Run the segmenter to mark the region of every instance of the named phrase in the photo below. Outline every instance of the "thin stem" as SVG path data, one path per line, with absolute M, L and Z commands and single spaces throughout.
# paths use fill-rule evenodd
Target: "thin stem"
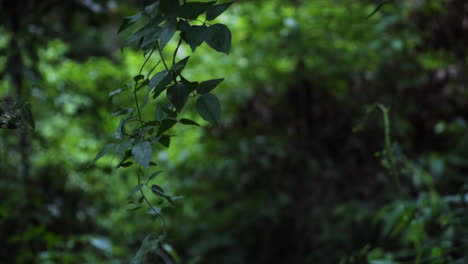
M 162 52 L 161 48 L 160 48 L 159 44 L 157 45 L 159 54 L 164 66 L 167 71 L 169 71 L 169 69 L 167 65 L 163 55 Z
M 134 98 L 135 104 L 137 111 L 139 120 L 142 120 L 141 110 L 140 110 L 137 93 L 138 88 L 138 84 L 139 80 L 137 80 L 136 82 L 135 80 L 134 91 Z M 142 75 L 141 74 L 145 66 L 151 57 L 156 47 L 157 46 L 154 46 L 145 60 L 143 64 L 140 68 L 138 75 Z
M 163 56 L 162 51 L 159 45 L 158 46 L 158 51 L 160 56 L 165 68 L 168 72 L 170 74 L 171 74 L 169 69 Z M 173 75 L 174 83 L 177 83 L 176 77 L 177 76 Z
M 163 216 L 154 208 L 149 200 L 148 200 L 143 191 L 141 187 L 140 190 L 140 192 L 144 200 L 155 214 L 160 218 L 163 226 L 163 230 L 165 230 L 165 220 Z M 138 185 L 142 184 L 141 183 L 141 166 L 139 167 L 138 176 Z
M 175 62 L 177 54 L 178 51 L 180 46 L 181 46 L 182 42 L 182 38 L 180 38 L 176 48 L 173 55 L 173 64 L 175 64 Z
M 387 156 L 388 154 L 388 159 L 390 167 L 390 173 L 393 177 L 396 185 L 396 187 L 401 197 L 401 192 L 400 183 L 397 170 L 396 169 L 396 163 L 395 158 L 392 151 L 392 146 L 390 136 L 390 124 L 388 111 L 390 110 L 381 104 L 377 105 L 382 112 L 383 116 L 385 136 L 385 149 Z

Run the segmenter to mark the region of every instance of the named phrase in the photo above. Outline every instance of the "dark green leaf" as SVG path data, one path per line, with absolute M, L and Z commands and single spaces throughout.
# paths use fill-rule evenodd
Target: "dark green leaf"
M 133 80 L 136 82 L 140 80 L 145 78 L 145 76 L 141 74 L 139 75 L 134 76 Z
M 128 167 L 132 165 L 134 163 L 129 161 L 128 161 L 123 163 L 122 163 L 117 166 L 117 168 L 120 167 Z
M 190 57 L 190 56 L 187 57 L 181 60 L 175 64 L 171 67 L 171 71 L 173 71 L 177 73 L 178 74 L 184 69 Z
M 21 109 L 21 115 L 22 117 L 26 122 L 29 125 L 30 129 L 34 130 L 36 125 L 30 109 L 29 106 L 29 104 L 25 104 Z
M 162 121 L 158 131 L 158 136 L 162 134 L 174 126 L 177 122 L 177 120 L 168 118 L 169 119 L 165 119 Z
M 197 92 L 200 94 L 206 94 L 210 92 L 218 86 L 224 79 L 222 78 L 220 79 L 216 79 L 205 81 L 200 83 L 197 89 Z
M 186 88 L 183 84 L 179 83 L 168 88 L 167 91 L 167 96 L 170 102 L 171 102 L 178 112 L 181 112 L 187 101 L 190 93 L 189 89 Z
M 208 10 L 206 14 L 206 19 L 208 20 L 212 20 L 219 16 L 221 14 L 227 9 L 228 9 L 233 2 L 229 2 L 224 4 L 215 5 L 208 9 Z
M 161 127 L 160 125 L 158 132 L 158 136 L 163 134 L 165 132 L 173 127 L 177 122 L 177 120 L 169 118 L 166 118 L 168 119 L 164 119 L 161 123 Z
M 146 13 L 146 14 L 150 15 L 158 8 L 159 4 L 159 2 L 156 2 L 156 3 L 146 6 L 144 9 Z
M 184 34 L 186 42 L 188 43 L 192 50 L 193 51 L 195 51 L 197 47 L 201 45 L 209 36 L 209 32 L 208 29 L 209 28 L 204 25 L 200 26 L 190 26 L 188 29 L 184 30 L 185 34 Z
M 159 143 L 167 148 L 169 148 L 170 144 L 170 140 L 171 141 L 169 136 L 162 136 L 158 141 Z
M 136 162 L 143 166 L 144 167 L 149 167 L 149 164 L 151 160 L 152 154 L 152 147 L 150 142 L 146 141 L 136 144 L 132 149 L 132 154 Z
M 181 20 L 178 21 L 178 25 L 177 26 L 180 31 L 186 31 L 190 28 L 190 24 L 186 21 L 181 19 Z
M 196 108 L 201 117 L 205 120 L 215 125 L 219 125 L 220 122 L 221 108 L 220 102 L 216 96 L 212 94 L 206 94 L 202 96 L 197 100 L 196 104 Z
M 113 96 L 117 95 L 118 94 L 119 94 L 125 90 L 127 89 L 125 88 L 121 88 L 110 92 L 108 95 L 109 100 L 111 100 Z
M 160 44 L 160 48 L 163 49 L 167 43 L 171 40 L 177 29 L 177 21 L 175 18 L 171 18 L 167 20 L 167 21 L 164 25 L 162 30 L 159 32 Z
M 156 109 L 155 116 L 155 120 L 160 121 L 161 121 L 166 118 L 167 118 L 167 112 L 166 114 L 163 110 L 164 106 L 158 106 Z
M 151 79 L 149 83 L 149 89 L 152 89 L 156 87 L 166 76 L 168 72 L 166 69 L 155 74 Z
M 132 113 L 135 110 L 132 108 L 127 108 L 119 106 L 119 108 L 112 113 L 112 116 L 118 116 L 124 114 Z
M 209 32 L 207 37 L 205 40 L 207 43 L 209 45 L 214 49 L 219 52 L 221 52 L 227 54 L 230 52 L 231 42 L 231 33 L 228 27 L 222 24 L 214 24 L 208 28 L 208 32 Z
M 155 87 L 153 91 L 153 99 L 157 98 L 166 88 L 166 87 L 172 80 L 173 79 L 171 75 L 165 69 L 162 74 L 161 72 L 161 76 L 157 76 L 158 79 L 154 80 L 154 83 L 152 84 L 150 80 L 150 87 L 155 84 Z M 153 78 L 155 78 L 157 77 L 155 75 Z M 161 79 L 159 80 L 159 78 L 163 78 Z
M 119 156 L 121 157 L 123 153 L 124 152 L 130 147 L 133 145 L 132 141 L 128 140 L 124 140 L 126 141 L 123 141 L 119 144 L 115 146 L 115 150 L 114 151 L 115 155 Z
M 156 195 L 164 198 L 171 204 L 173 204 L 173 202 L 170 196 L 166 194 L 165 193 L 163 189 L 160 186 L 156 185 L 152 185 L 151 187 L 152 193 Z
M 180 74 L 181 81 L 184 86 L 188 88 L 190 92 L 191 92 L 197 89 L 199 84 L 197 83 L 199 82 L 191 82 L 186 79 L 181 75 Z
M 159 9 L 167 16 L 173 16 L 178 14 L 180 7 L 179 1 L 177 0 L 159 0 Z
M 141 18 L 142 14 L 143 13 L 139 13 L 137 14 L 132 16 L 126 17 L 124 18 L 122 23 L 120 27 L 119 28 L 118 33 L 119 33 L 127 28 L 133 24 Z
M 126 210 L 128 211 L 135 211 L 141 208 L 141 206 L 137 206 L 137 207 Z
M 98 160 L 108 153 L 114 146 L 113 142 L 108 144 L 106 144 L 103 149 L 99 152 L 87 167 L 89 168 L 90 167 L 94 164 L 95 164 L 97 160 Z
M 163 30 L 162 29 L 161 27 L 157 26 L 152 23 L 149 23 L 143 27 L 136 32 L 132 34 L 124 41 L 123 46 L 127 46 L 132 45 L 139 43 L 138 47 L 139 46 L 144 45 L 142 44 L 148 45 L 148 41 L 152 41 L 154 44 L 154 42 L 158 37 L 158 33 Z
M 129 198 L 138 191 L 145 185 L 143 184 L 139 184 L 137 185 L 133 188 L 132 189 L 129 193 L 127 197 Z
M 189 125 L 200 126 L 199 124 L 192 120 L 184 118 L 183 118 L 179 120 L 179 122 L 185 125 Z
M 121 158 L 121 160 L 117 166 L 116 168 L 118 168 L 122 166 L 123 164 L 127 163 L 126 160 L 128 160 L 131 156 L 131 150 L 127 150 Z
M 215 2 L 215 1 L 211 2 L 189 2 L 181 6 L 180 10 L 178 14 L 180 17 L 188 19 L 195 19 L 200 15 L 206 12 Z
M 154 179 L 156 177 L 164 171 L 161 170 L 159 171 L 158 171 L 154 173 L 150 176 L 146 182 L 147 183 Z

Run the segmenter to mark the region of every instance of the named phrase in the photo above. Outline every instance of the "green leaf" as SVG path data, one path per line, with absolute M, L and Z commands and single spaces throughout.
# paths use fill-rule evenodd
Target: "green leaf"
M 126 210 L 130 212 L 132 211 L 135 211 L 141 208 L 141 206 L 138 206 L 133 208 Z
M 188 29 L 184 30 L 184 38 L 191 48 L 193 52 L 195 51 L 197 47 L 201 45 L 209 36 L 209 32 L 208 29 L 209 28 L 204 25 L 200 26 L 190 26 Z
M 163 239 L 165 237 L 161 236 L 154 240 L 150 240 L 151 235 L 148 235 L 144 240 L 137 253 L 132 259 L 130 263 L 131 264 L 141 264 L 141 262 L 144 256 L 150 252 L 151 252 L 155 251 L 159 244 Z
M 208 28 L 208 34 L 206 39 L 205 40 L 209 46 L 210 46 L 215 50 L 222 53 L 229 54 L 231 45 L 231 33 L 228 27 L 222 24 L 214 24 Z
M 110 92 L 108 95 L 109 100 L 111 100 L 113 96 L 114 96 L 121 93 L 122 92 L 126 90 L 126 88 L 121 88 Z
M 175 18 L 171 18 L 167 20 L 167 21 L 164 25 L 162 30 L 159 32 L 160 44 L 160 49 L 163 49 L 167 43 L 171 40 L 177 29 L 177 21 Z M 173 0 L 176 1 L 178 0 Z
M 188 88 L 190 92 L 191 92 L 197 89 L 199 84 L 197 83 L 199 82 L 191 82 L 186 79 L 181 75 L 180 74 L 181 82 L 182 84 Z
M 158 136 L 162 134 L 174 126 L 177 122 L 177 120 L 169 118 L 167 118 L 162 121 L 158 131 Z
M 139 75 L 134 76 L 133 80 L 136 82 L 140 80 L 145 78 L 145 76 L 141 74 Z
M 171 139 L 170 138 L 169 136 L 162 136 L 158 141 L 160 144 L 167 148 L 169 148 Z
M 149 85 L 149 89 L 153 89 L 153 99 L 157 98 L 165 89 L 168 84 L 172 81 L 172 79 L 170 73 L 169 75 L 167 70 L 162 70 L 164 71 L 159 72 L 154 75 L 150 81 Z
M 156 177 L 164 171 L 161 170 L 156 172 L 155 172 L 150 176 L 146 182 L 147 183 L 154 179 Z
M 139 13 L 137 14 L 132 16 L 126 17 L 124 18 L 120 27 L 119 28 L 118 33 L 119 33 L 127 28 L 132 25 L 141 18 L 142 14 L 143 13 Z
M 178 15 L 183 18 L 190 19 L 195 19 L 200 15 L 206 12 L 210 7 L 214 5 L 215 1 L 211 2 L 189 2 L 183 5 L 180 9 Z
M 151 188 L 152 192 L 157 195 L 162 197 L 166 197 L 167 196 L 162 188 L 158 185 L 152 185 Z
M 200 126 L 199 124 L 192 120 L 184 118 L 183 118 L 179 120 L 180 123 L 185 125 L 189 125 Z
M 182 20 L 182 19 L 178 21 L 178 25 L 177 26 L 180 31 L 186 31 L 190 28 L 190 24 L 185 20 Z
M 21 109 L 21 114 L 22 118 L 26 121 L 29 126 L 30 129 L 34 130 L 36 126 L 35 123 L 33 116 L 30 109 L 29 104 L 25 104 Z
M 167 96 L 169 100 L 180 114 L 187 101 L 190 93 L 189 89 L 186 88 L 183 84 L 179 83 L 168 88 L 167 91 Z
M 138 191 L 145 185 L 143 184 L 139 184 L 137 185 L 133 188 L 132 189 L 129 193 L 127 197 L 129 198 Z
M 233 2 L 229 2 L 224 4 L 215 5 L 208 9 L 207 13 L 206 14 L 206 19 L 208 20 L 212 20 L 216 18 L 221 14 L 227 9 L 230 7 Z
M 204 95 L 203 95 L 197 100 L 196 104 L 196 108 L 201 117 L 205 120 L 217 126 L 220 122 L 221 111 L 221 107 L 220 103 L 218 99 L 215 95 L 211 94 L 206 94 Z
M 188 57 L 186 57 L 175 64 L 171 67 L 171 71 L 173 71 L 178 74 L 184 69 L 190 57 L 189 55 Z
M 214 79 L 206 81 L 200 83 L 197 89 L 197 92 L 200 94 L 205 94 L 209 93 L 217 87 L 224 79 L 225 78 L 222 78 L 218 79 Z
M 162 188 L 160 186 L 156 185 L 152 185 L 151 187 L 152 193 L 156 195 L 164 198 L 171 204 L 173 204 L 173 202 L 170 196 L 166 194 Z
M 149 167 L 152 155 L 152 147 L 150 142 L 146 141 L 136 144 L 132 149 L 132 154 L 136 162 L 143 166 L 144 167 Z
M 120 106 L 118 106 L 120 107 L 111 114 L 113 116 L 117 116 L 130 113 L 134 112 L 134 109 L 132 108 L 127 108 Z
M 161 32 L 162 28 L 152 23 L 149 23 L 143 27 L 136 32 L 132 34 L 124 41 L 123 46 L 127 46 L 132 45 L 139 43 L 139 47 L 144 44 L 144 45 L 148 46 L 148 41 L 154 42 L 158 37 L 159 32 Z
M 178 14 L 180 8 L 180 4 L 178 0 L 159 0 L 159 9 L 167 16 L 174 16 Z
M 98 160 L 108 153 L 114 146 L 113 142 L 108 144 L 106 144 L 103 149 L 99 152 L 87 167 L 88 168 L 95 164 L 97 160 Z
M 144 9 L 146 13 L 146 14 L 150 15 L 158 8 L 159 4 L 159 2 L 157 2 L 155 3 L 147 6 L 146 5 Z
M 128 162 L 120 163 L 117 167 L 117 168 L 122 167 L 126 168 L 127 167 L 131 166 L 133 163 L 134 162 L 126 161 Z

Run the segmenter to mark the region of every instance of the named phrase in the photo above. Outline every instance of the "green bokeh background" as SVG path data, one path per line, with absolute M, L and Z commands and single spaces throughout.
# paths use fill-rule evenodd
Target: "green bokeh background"
M 196 120 L 203 127 L 177 126 L 169 132 L 174 135 L 170 148 L 156 145 L 152 158 L 159 164 L 147 173 L 165 170 L 156 180 L 170 195 L 181 196 L 173 206 L 161 209 L 167 224 L 167 236 L 162 248 L 175 263 L 366 263 L 379 264 L 402 263 L 468 263 L 466 181 L 468 164 L 467 101 L 468 23 L 467 2 L 460 0 L 389 1 L 370 17 L 381 1 L 276 0 L 237 1 L 218 21 L 227 24 L 233 33 L 232 52 L 227 56 L 213 51 L 205 44 L 198 48 L 186 68 L 186 78 L 196 80 L 226 78 L 215 91 L 222 103 L 222 125 L 214 128 L 198 116 L 190 101 L 182 116 Z M 121 19 L 138 11 L 150 1 L 44 1 L 44 12 L 40 12 L 37 1 L 17 0 L 18 4 L 2 3 L 0 31 L 0 98 L 16 95 L 15 82 L 11 77 L 17 65 L 7 63 L 16 51 L 11 48 L 12 39 L 18 41 L 24 66 L 21 71 L 23 95 L 29 101 L 37 129 L 27 134 L 30 175 L 24 179 L 21 138 L 25 136 L 15 130 L 0 129 L 0 263 L 129 263 L 146 235 L 161 231 L 161 223 L 150 218 L 146 209 L 128 212 L 127 195 L 137 182 L 136 168 L 115 168 L 119 160 L 108 154 L 89 169 L 88 164 L 104 145 L 112 141 L 120 118 L 111 116 L 117 104 L 128 102 L 127 94 L 109 102 L 108 93 L 129 83 L 143 62 L 142 54 L 131 48 L 119 49 L 124 36 L 116 35 Z M 382 112 L 365 113 L 376 102 L 389 108 L 389 127 L 384 127 Z M 151 252 L 142 263 L 165 263 Z M 385 149 L 385 128 L 390 131 L 391 149 Z M 12 30 L 12 21 L 18 20 L 14 11 L 20 15 L 19 29 Z M 165 51 L 170 55 L 177 43 L 174 39 Z M 189 47 L 181 47 L 180 56 L 191 54 Z M 400 184 L 396 186 L 391 169 L 396 169 Z M 364 119 L 368 120 L 359 131 L 354 130 Z

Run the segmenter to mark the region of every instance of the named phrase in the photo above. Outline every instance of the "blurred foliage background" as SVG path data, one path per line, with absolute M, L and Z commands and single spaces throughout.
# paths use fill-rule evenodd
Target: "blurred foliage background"
M 162 147 L 153 156 L 164 173 L 156 179 L 166 191 L 184 197 L 163 210 L 167 223 L 168 236 L 163 247 L 172 260 L 161 260 L 154 254 L 147 255 L 143 263 L 355 263 L 389 264 L 394 263 L 468 263 L 467 191 L 468 155 L 468 96 L 467 91 L 468 3 L 463 0 L 414 0 L 385 2 L 376 13 L 368 17 L 382 2 L 372 0 L 352 1 L 302 0 L 237 1 L 219 20 L 228 25 L 233 33 L 233 50 L 229 56 L 216 54 L 204 44 L 191 59 L 187 69 L 190 78 L 201 79 L 226 78 L 217 91 L 223 106 L 223 123 L 218 129 L 208 125 L 187 108 L 183 114 L 206 126 L 176 128 L 171 132 L 176 136 L 169 149 Z M 135 12 L 152 1 L 73 0 L 65 1 L 0 0 L 0 95 L 3 115 L 10 101 L 20 98 L 29 104 L 36 126 L 34 132 L 0 128 L 0 263 L 129 263 L 146 234 L 162 228 L 149 218 L 145 210 L 128 212 L 127 194 L 136 183 L 136 170 L 116 167 L 118 160 L 107 156 L 90 169 L 86 167 L 99 150 L 112 139 L 118 120 L 110 115 L 116 108 L 108 99 L 108 93 L 125 85 L 137 71 L 143 55 L 131 49 L 120 50 L 121 39 L 116 33 L 122 18 Z M 376 102 L 385 106 L 371 111 Z

